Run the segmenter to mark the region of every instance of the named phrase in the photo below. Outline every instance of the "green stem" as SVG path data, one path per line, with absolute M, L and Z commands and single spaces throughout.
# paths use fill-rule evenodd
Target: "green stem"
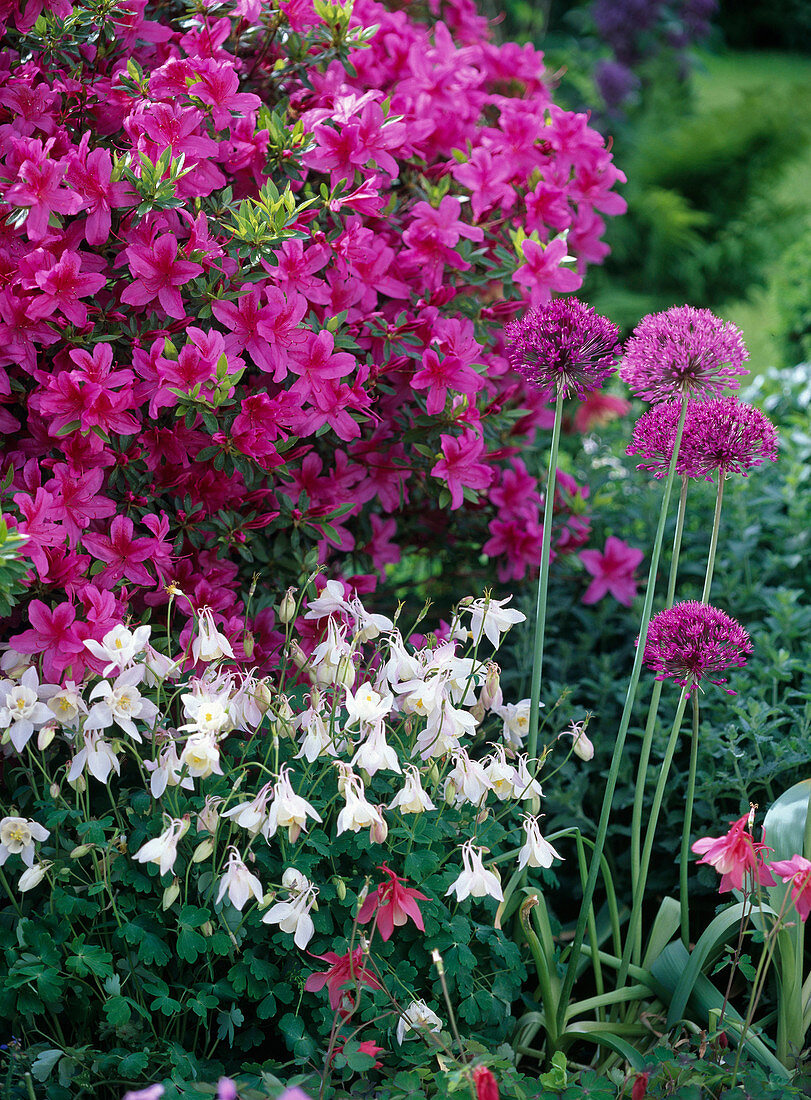
M 725 478 L 724 471 L 719 471 L 718 478 L 718 486 L 711 538 L 705 580 L 701 602 L 707 604 L 712 583 L 720 526 L 720 517 L 723 498 Z
M 545 497 L 540 568 L 537 595 L 536 617 L 531 688 L 530 725 L 528 740 L 528 759 L 533 760 L 537 756 L 540 692 L 542 674 L 546 611 L 548 589 L 553 509 L 556 481 L 557 460 L 562 418 L 563 394 L 562 389 L 558 394 L 556 402 Z
M 632 897 L 636 892 L 640 870 L 642 820 L 647 776 L 663 682 L 655 681 L 649 705 L 647 720 L 640 752 L 635 789 L 631 835 L 631 869 Z M 670 608 L 674 604 L 680 552 L 686 513 L 686 502 L 689 479 L 682 475 L 682 485 L 679 500 L 665 607 Z M 634 961 L 639 964 L 642 952 L 641 928 L 634 947 Z
M 617 982 L 617 988 L 623 988 L 629 969 L 633 944 L 637 935 L 641 920 L 642 905 L 658 819 L 677 742 L 687 701 L 687 687 L 682 690 L 661 768 L 650 811 L 640 870 L 640 878 L 634 898 L 627 938 Z
M 692 739 L 680 857 L 680 879 L 681 937 L 684 945 L 689 951 L 689 907 L 688 884 L 690 840 L 697 768 L 699 733 L 699 703 L 697 689 L 692 695 Z
M 561 1022 L 575 980 L 578 958 L 585 934 L 589 911 L 595 890 L 605 843 L 613 800 L 642 666 L 666 521 L 688 402 L 683 401 L 674 444 L 673 453 L 665 483 L 659 521 L 652 551 L 648 581 L 634 663 L 610 767 L 588 879 L 581 904 L 579 916 L 560 1001 Z

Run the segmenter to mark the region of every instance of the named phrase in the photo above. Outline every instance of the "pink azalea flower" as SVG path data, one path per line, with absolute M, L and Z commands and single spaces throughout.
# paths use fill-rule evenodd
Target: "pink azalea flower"
M 719 838 L 706 837 L 698 840 L 692 845 L 692 851 L 703 856 L 698 862 L 712 865 L 722 877 L 719 892 L 723 893 L 733 889 L 743 890 L 745 876 L 750 873 L 756 881 L 763 885 L 775 885 L 774 880 L 768 869 L 763 863 L 760 853 L 766 846 L 755 842 L 747 827 L 750 815 L 746 814 L 732 824 L 727 834 Z
M 597 602 L 609 593 L 625 606 L 630 606 L 636 593 L 636 581 L 633 573 L 645 556 L 642 551 L 629 546 L 621 540 L 613 536 L 609 536 L 606 541 L 604 553 L 597 550 L 585 550 L 580 552 L 579 557 L 586 569 L 594 577 L 582 599 L 583 604 L 592 604 Z
M 43 674 L 46 679 L 54 682 L 61 681 L 62 674 L 71 666 L 84 668 L 84 647 L 75 621 L 76 611 L 72 604 L 63 602 L 51 611 L 42 601 L 34 599 L 28 606 L 27 613 L 31 625 L 30 629 L 9 639 L 10 646 L 19 652 L 27 654 L 43 653 Z
M 464 487 L 480 490 L 488 488 L 496 473 L 489 467 L 477 460 L 485 453 L 484 441 L 471 429 L 467 429 L 458 438 L 441 434 L 442 458 L 431 468 L 431 475 L 445 481 L 451 493 L 451 508 L 454 510 L 461 507 L 464 501 Z
M 796 853 L 790 860 L 772 861 L 769 865 L 769 869 L 781 878 L 783 882 L 792 884 L 791 896 L 802 922 L 806 921 L 811 911 L 811 861 Z
M 178 288 L 203 272 L 203 268 L 197 263 L 177 259 L 178 241 L 172 234 L 165 234 L 158 237 L 150 247 L 131 244 L 125 251 L 135 280 L 122 293 L 121 300 L 131 305 L 142 306 L 152 303 L 156 297 L 164 310 L 171 317 L 182 320 L 185 316 L 185 309 Z
M 404 926 L 410 917 L 419 930 L 424 932 L 424 923 L 417 901 L 430 899 L 425 895 L 402 884 L 408 880 L 400 877 L 384 863 L 378 869 L 388 876 L 388 881 L 382 884 L 372 893 L 367 896 L 358 914 L 359 923 L 364 924 L 371 920 L 377 911 L 377 929 L 384 941 L 390 940 L 395 927 Z
M 558 239 L 551 242 L 546 248 L 531 240 L 525 240 L 522 246 L 524 263 L 517 269 L 513 276 L 514 282 L 529 288 L 529 306 L 534 309 L 551 301 L 551 291 L 566 293 L 579 289 L 583 281 L 581 276 L 569 268 L 560 266 L 568 251 L 566 242 Z

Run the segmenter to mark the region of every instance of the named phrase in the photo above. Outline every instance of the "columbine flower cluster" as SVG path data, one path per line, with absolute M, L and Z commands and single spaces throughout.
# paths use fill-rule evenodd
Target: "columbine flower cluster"
M 254 571 L 253 541 L 298 576 L 296 555 L 272 552 L 292 526 L 323 563 L 351 552 L 363 565 L 367 590 L 420 529 L 426 504 L 460 508 L 477 495 L 485 507 L 474 514 L 507 522 L 501 499 L 521 466 L 506 467 L 492 441 L 511 426 L 498 411 L 526 408 L 517 441 L 544 421 L 544 409 L 509 372 L 499 337 L 504 305 L 490 305 L 494 289 L 512 305 L 548 303 L 554 291 L 577 289 L 588 265 L 604 258 L 604 219 L 626 208 L 614 187 L 625 179 L 586 116 L 561 109 L 550 100 L 541 54 L 530 46 L 496 45 L 470 0 L 457 0 L 428 22 L 372 0 L 355 0 L 340 49 L 313 0 L 225 4 L 213 29 L 207 14 L 149 19 L 142 4 L 126 12 L 126 31 L 102 41 L 96 6 L 80 0 L 72 8 L 88 39 L 62 38 L 66 4 L 38 5 L 65 52 L 58 66 L 46 59 L 32 4 L 4 6 L 0 26 L 9 36 L 0 78 L 2 106 L 0 289 L 0 432 L 5 440 L 1 476 L 11 475 L 8 521 L 28 537 L 31 595 L 12 640 L 19 653 L 42 656 L 49 681 L 102 670 L 86 639 L 99 640 L 129 613 L 167 605 L 172 580 L 190 596 L 181 613 L 212 609 L 197 655 L 230 650 L 268 672 L 281 642 L 273 615 L 263 610 L 246 622 L 240 593 Z M 521 516 L 509 515 L 517 529 L 491 528 L 490 554 L 518 577 L 535 564 L 519 537 Z M 472 280 L 482 285 L 473 320 L 456 301 Z M 407 442 L 417 420 L 420 426 L 421 451 Z M 511 232 L 527 237 L 517 253 Z

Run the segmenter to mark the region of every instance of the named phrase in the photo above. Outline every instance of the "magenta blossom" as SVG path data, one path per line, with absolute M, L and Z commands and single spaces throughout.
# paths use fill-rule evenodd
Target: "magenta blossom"
M 796 853 L 790 860 L 774 861 L 770 862 L 770 870 L 780 877 L 784 883 L 792 883 L 791 896 L 801 920 L 804 924 L 811 911 L 811 861 Z
M 750 872 L 756 881 L 763 885 L 774 885 L 774 881 L 768 869 L 764 866 L 761 853 L 765 846 L 756 842 L 747 828 L 750 814 L 746 814 L 732 824 L 727 834 L 719 838 L 706 837 L 698 840 L 692 845 L 692 851 L 703 856 L 698 862 L 712 865 L 722 877 L 719 889 L 720 894 L 733 889 L 743 890 L 745 876 Z
M 689 400 L 675 472 L 681 476 L 712 480 L 714 472 L 746 474 L 765 460 L 777 461 L 777 434 L 773 424 L 761 411 L 732 397 L 703 401 Z M 649 469 L 657 478 L 665 477 L 671 461 L 681 407 L 681 400 L 660 402 L 649 409 L 635 424 L 632 439 L 625 453 L 643 457 L 637 468 Z
M 644 556 L 641 550 L 631 547 L 614 536 L 609 536 L 606 541 L 604 553 L 597 550 L 585 550 L 580 552 L 579 557 L 586 569 L 594 577 L 582 599 L 583 604 L 595 604 L 609 592 L 619 602 L 625 606 L 630 606 L 636 593 L 635 569 L 641 562 Z
M 614 361 L 619 348 L 617 327 L 577 299 L 557 299 L 539 310 L 530 310 L 524 317 L 508 324 L 505 329 L 512 365 L 529 383 L 544 390 L 552 390 L 568 397 L 575 395 L 583 399 L 588 391 L 598 388 L 615 369 Z
M 384 863 L 378 869 L 388 876 L 388 880 L 367 896 L 358 914 L 358 922 L 362 924 L 367 923 L 377 911 L 377 927 L 382 939 L 386 941 L 391 938 L 395 927 L 404 926 L 409 917 L 420 931 L 424 931 L 424 924 L 417 900 L 429 900 L 427 896 L 403 884 L 408 880 L 400 877 Z
M 463 505 L 465 487 L 479 490 L 487 488 L 493 480 L 494 471 L 478 460 L 486 454 L 483 439 L 469 428 L 459 438 L 442 434 L 441 439 L 443 457 L 431 468 L 431 475 L 445 480 L 451 495 L 451 508 L 455 510 Z
M 713 315 L 709 310 L 685 306 L 646 316 L 640 321 L 626 345 L 620 375 L 636 395 L 647 401 L 656 402 L 676 397 L 692 397 L 703 399 L 718 396 L 726 386 L 734 390 L 739 387 L 738 377 L 750 373 L 741 366 L 749 356 L 740 332 L 736 326 Z
M 656 680 L 671 678 L 678 684 L 688 688 L 688 695 L 705 679 L 718 685 L 727 681 L 718 674 L 731 666 L 743 666 L 753 650 L 748 634 L 736 621 L 719 609 L 697 601 L 686 601 L 664 610 L 654 617 L 650 624 L 644 655 L 644 659 L 649 668 L 658 673 Z

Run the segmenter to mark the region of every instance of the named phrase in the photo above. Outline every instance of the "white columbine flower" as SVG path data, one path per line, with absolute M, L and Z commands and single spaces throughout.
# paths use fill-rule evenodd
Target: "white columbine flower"
M 355 619 L 355 623 L 358 630 L 358 641 L 362 643 L 373 640 L 382 633 L 391 631 L 394 626 L 392 620 L 385 616 L 367 611 L 357 596 L 350 601 L 351 612 Z
M 397 793 L 389 805 L 390 809 L 399 808 L 402 814 L 415 813 L 436 809 L 435 805 L 422 787 L 419 772 L 415 765 L 407 765 L 404 787 Z
M 21 892 L 25 892 L 37 886 L 45 876 L 46 872 L 52 865 L 51 861 L 45 861 L 34 864 L 22 873 L 18 882 L 18 888 Z
M 216 902 L 221 902 L 227 891 L 230 902 L 237 910 L 241 911 L 251 895 L 261 904 L 264 894 L 260 880 L 248 870 L 236 847 L 230 845 L 228 861 L 219 886 Z
M 177 843 L 189 828 L 189 818 L 174 819 L 164 813 L 164 823 L 168 823 L 165 831 L 156 838 L 148 841 L 133 855 L 138 862 L 145 863 L 150 862 L 155 863 L 159 866 L 161 876 L 171 872 L 177 857 Z
M 21 752 L 33 733 L 52 718 L 52 714 L 46 705 L 40 701 L 41 688 L 39 684 L 37 670 L 31 666 L 23 673 L 18 684 L 9 680 L 2 683 L 6 689 L 0 707 L 0 729 L 8 730 L 10 739 L 17 752 Z M 56 686 L 47 685 L 47 693 L 54 691 Z
M 520 748 L 523 744 L 529 729 L 531 700 L 525 699 L 515 704 L 493 705 L 493 711 L 503 719 L 503 729 L 502 734 L 505 741 L 515 747 Z
M 207 831 L 213 835 L 216 831 L 219 818 L 219 807 L 224 800 L 219 796 L 208 795 L 205 798 L 203 807 L 197 815 L 197 832 L 203 831 Z M 188 782 L 192 782 L 189 778 Z
M 380 826 L 382 819 L 380 811 L 366 800 L 364 783 L 358 777 L 354 777 L 347 782 L 344 791 L 346 804 L 339 814 L 337 822 L 337 836 L 348 830 L 357 833 L 363 828 L 373 829 L 374 825 Z
M 165 680 L 175 680 L 182 669 L 183 657 L 174 660 L 157 651 L 151 644 L 147 643 L 144 647 L 143 652 L 144 681 L 148 686 L 153 687 Z
M 514 788 L 517 775 L 514 767 L 507 762 L 504 746 L 496 746 L 493 754 L 487 758 L 485 771 L 487 778 L 498 798 L 502 801 L 514 796 Z
M 302 890 L 293 890 L 289 899 L 273 904 L 262 917 L 262 922 L 266 924 L 278 924 L 281 931 L 294 935 L 294 943 L 300 949 L 304 950 L 315 932 L 310 912 L 315 902 L 318 891 L 315 887 L 309 886 Z
M 591 761 L 594 755 L 594 746 L 590 739 L 586 736 L 585 730 L 587 722 L 580 722 L 572 721 L 569 728 L 562 732 L 558 737 L 571 736 L 574 740 L 573 751 L 575 755 L 585 762 Z
M 67 681 L 64 687 L 55 694 L 47 698 L 47 706 L 60 725 L 71 727 L 75 725 L 80 715 L 87 714 L 87 708 L 80 694 L 80 688 L 72 681 Z
M 304 618 L 309 620 L 320 619 L 332 614 L 339 613 L 348 616 L 351 612 L 351 606 L 346 597 L 345 590 L 343 583 L 337 580 L 327 580 L 323 590 L 318 597 L 309 602 L 307 611 Z
M 67 782 L 73 785 L 86 769 L 99 781 L 106 784 L 112 770 L 120 776 L 120 763 L 110 744 L 103 740 L 101 731 L 97 730 L 86 729 L 83 734 L 84 738 L 83 746 L 72 760 L 67 776 Z
M 218 629 L 214 621 L 213 612 L 210 607 L 206 606 L 199 610 L 197 624 L 197 632 L 192 642 L 192 653 L 195 663 L 202 661 L 208 663 L 226 657 L 234 658 L 234 652 L 228 639 Z
M 275 834 L 278 828 L 287 828 L 289 842 L 294 844 L 303 829 L 306 833 L 306 820 L 308 816 L 320 823 L 322 819 L 315 809 L 302 797 L 294 792 L 288 777 L 289 769 L 283 766 L 274 787 L 273 798 L 268 808 L 267 817 L 261 831 L 267 840 Z
M 453 754 L 454 768 L 449 774 L 446 782 L 452 783 L 455 791 L 455 800 L 457 804 L 466 801 L 476 806 L 481 805 L 488 792 L 493 789 L 484 767 L 479 762 L 470 759 L 466 750 L 460 749 Z
M 555 858 L 563 859 L 550 843 L 543 838 L 540 832 L 537 817 L 527 814 L 523 816 L 526 840 L 519 853 L 518 864 L 520 870 L 526 866 L 547 868 L 551 866 Z
M 346 640 L 347 626 L 338 626 L 334 620 L 330 618 L 327 628 L 327 638 L 315 647 L 309 662 L 311 671 L 317 685 L 323 687 L 338 684 L 351 688 L 355 678 L 355 669 L 352 657 L 352 645 Z
M 526 616 L 518 610 L 503 606 L 511 601 L 512 595 L 502 600 L 494 600 L 491 596 L 473 600 L 463 610 L 471 612 L 471 632 L 475 645 L 481 641 L 482 635 L 486 636 L 496 650 L 499 646 L 503 635 L 515 624 L 526 621 Z
M 312 763 L 323 755 L 337 757 L 337 750 L 323 717 L 311 707 L 301 716 L 304 721 L 304 735 L 301 740 L 300 751 L 296 754 L 295 759 L 305 758 L 308 762 Z
M 483 848 L 474 848 L 472 841 L 467 841 L 461 847 L 463 862 L 463 868 L 462 872 L 446 892 L 446 896 L 455 893 L 458 902 L 469 896 L 476 898 L 490 896 L 500 901 L 504 901 L 501 885 L 497 876 L 484 868 L 482 858 Z
M 231 727 L 231 718 L 229 713 L 228 684 L 218 692 L 209 690 L 207 685 L 199 680 L 194 682 L 193 692 L 181 696 L 185 717 L 190 720 L 178 729 L 203 734 L 218 733 Z
M 270 782 L 263 786 L 253 798 L 243 802 L 223 812 L 221 816 L 227 818 L 233 818 L 239 826 L 246 829 L 252 837 L 257 835 L 265 822 L 267 814 L 267 806 L 273 796 L 274 784 Z
M 384 722 L 382 720 L 373 725 L 365 740 L 360 744 L 351 761 L 352 765 L 364 769 L 369 776 L 374 776 L 378 770 L 389 770 L 401 774 L 401 768 L 396 750 L 386 742 Z
M 518 799 L 526 800 L 535 796 L 542 797 L 542 790 L 539 784 L 530 773 L 528 767 L 528 759 L 526 754 L 522 754 L 517 757 L 517 765 L 515 769 L 515 777 L 513 783 L 513 796 Z
M 135 741 L 142 742 L 141 737 L 133 721 L 134 717 L 149 724 L 153 722 L 158 712 L 157 706 L 141 696 L 136 685 L 140 682 L 143 676 L 143 667 L 137 666 L 121 672 L 112 685 L 106 680 L 99 683 L 91 691 L 89 699 L 100 699 L 91 709 L 87 717 L 86 727 L 96 730 L 104 729 L 114 722 Z
M 215 738 L 212 734 L 201 734 L 190 737 L 184 746 L 180 756 L 180 763 L 185 766 L 192 777 L 199 778 L 206 778 L 215 773 L 219 775 L 223 774 L 220 764 L 220 754 Z
M 157 760 L 144 760 L 144 767 L 151 773 L 150 788 L 153 797 L 159 799 L 167 788 L 179 785 L 184 789 L 190 790 L 194 789 L 193 779 L 187 774 L 180 778 L 182 765 L 177 753 L 177 748 L 174 740 L 170 740 L 168 744 L 159 752 Z
M 5 863 L 9 855 L 19 854 L 24 864 L 29 868 L 33 866 L 35 853 L 35 841 L 44 841 L 51 833 L 34 820 L 17 817 L 8 816 L 0 819 L 0 866 Z
M 105 677 L 117 670 L 122 670 L 133 661 L 135 657 L 143 651 L 149 639 L 151 627 L 147 625 L 137 627 L 133 633 L 126 626 L 119 624 L 104 635 L 101 643 L 93 639 L 83 639 L 83 644 L 95 658 L 108 662 L 102 673 Z
M 414 1000 L 408 1007 L 400 1018 L 396 1032 L 397 1044 L 402 1044 L 405 1034 L 413 1030 L 420 1031 L 440 1032 L 442 1025 L 439 1016 L 422 1000 Z
M 374 689 L 370 683 L 364 682 L 354 693 L 347 688 L 345 703 L 349 718 L 348 726 L 354 725 L 358 723 L 375 723 L 387 716 L 391 709 L 393 702 L 393 697 L 390 693 L 383 697 Z

